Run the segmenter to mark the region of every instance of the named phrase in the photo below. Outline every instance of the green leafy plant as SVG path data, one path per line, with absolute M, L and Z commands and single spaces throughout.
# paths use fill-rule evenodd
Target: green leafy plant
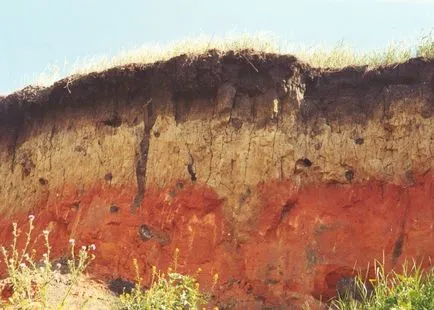
M 49 231 L 44 229 L 43 234 L 46 251 L 42 256 L 42 260 L 36 260 L 36 250 L 31 250 L 30 254 L 28 253 L 32 235 L 34 228 L 33 224 L 35 217 L 32 215 L 29 216 L 29 227 L 26 233 L 25 245 L 21 251 L 18 249 L 17 242 L 22 233 L 18 228 L 17 223 L 13 223 L 12 233 L 13 235 L 13 241 L 9 248 L 2 246 L 0 247 L 6 267 L 7 277 L 2 280 L 3 285 L 12 289 L 12 294 L 7 303 L 4 307 L 18 309 L 48 309 L 52 308 L 59 309 L 63 308 L 73 286 L 77 284 L 78 278 L 94 258 L 94 255 L 90 252 L 95 249 L 95 245 L 83 246 L 76 255 L 75 243 L 75 239 L 70 239 L 70 258 L 68 258 L 67 263 L 69 274 L 66 292 L 61 296 L 57 305 L 49 304 L 48 301 L 49 297 L 47 293 L 50 286 L 55 285 L 61 278 L 60 270 L 62 264 L 58 263 L 54 267 L 51 261 L 51 247 L 49 241 Z
M 147 291 L 142 288 L 142 280 L 140 276 L 138 264 L 136 259 L 133 260 L 136 272 L 136 284 L 131 293 L 123 293 L 120 297 L 120 308 L 129 310 L 148 309 L 188 309 L 192 310 L 199 309 L 201 305 L 207 304 L 209 300 L 208 296 L 202 293 L 195 277 L 188 275 L 184 275 L 176 272 L 178 249 L 176 249 L 175 256 L 175 266 L 173 271 L 170 267 L 165 275 L 154 266 L 152 269 L 152 278 L 150 287 Z M 214 283 L 217 283 L 218 275 L 214 275 Z
M 351 310 L 355 309 L 370 310 L 387 310 L 391 309 L 400 310 L 427 310 L 434 309 L 434 269 L 425 272 L 415 262 L 409 269 L 409 264 L 405 261 L 402 273 L 398 273 L 394 271 L 386 274 L 383 263 L 375 262 L 375 277 L 372 279 L 368 279 L 371 285 L 367 285 L 366 280 L 359 276 L 355 277 L 354 282 L 354 290 L 345 294 L 339 296 L 331 302 L 331 309 Z M 368 287 L 372 286 L 372 290 Z

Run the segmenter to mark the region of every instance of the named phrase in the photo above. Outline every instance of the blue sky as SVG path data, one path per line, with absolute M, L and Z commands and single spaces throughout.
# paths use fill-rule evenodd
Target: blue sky
M 35 74 L 44 71 L 49 64 L 62 63 L 66 60 L 72 61 L 89 56 L 106 54 L 113 55 L 123 49 L 133 48 L 144 43 L 158 42 L 162 44 L 201 34 L 213 36 L 223 36 L 229 32 L 252 33 L 263 31 L 268 31 L 289 43 L 314 45 L 319 44 L 333 45 L 342 40 L 358 49 L 367 50 L 384 47 L 393 40 L 397 41 L 418 38 L 420 34 L 434 29 L 434 0 L 301 0 L 295 1 L 273 0 L 250 1 L 224 0 L 213 1 L 201 0 L 156 1 L 120 0 L 16 0 L 0 2 L 0 93 L 5 94 L 22 87 Z

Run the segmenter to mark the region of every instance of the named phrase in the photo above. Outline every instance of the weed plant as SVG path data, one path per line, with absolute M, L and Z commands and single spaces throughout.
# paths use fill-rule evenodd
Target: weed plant
M 30 248 L 34 226 L 34 216 L 30 215 L 28 220 L 29 226 L 28 230 L 25 234 L 25 244 L 22 250 L 19 250 L 17 243 L 22 233 L 18 227 L 17 223 L 13 223 L 12 231 L 13 237 L 12 244 L 8 247 L 2 245 L 0 248 L 3 256 L 3 261 L 6 266 L 6 278 L 1 281 L 0 293 L 4 289 L 8 288 L 12 290 L 12 294 L 2 308 L 19 309 L 63 309 L 72 289 L 76 284 L 79 277 L 95 257 L 92 251 L 95 250 L 95 245 L 83 246 L 77 253 L 74 239 L 70 239 L 69 256 L 66 262 L 69 273 L 66 292 L 57 298 L 58 302 L 54 305 L 48 302 L 50 298 L 47 294 L 49 287 L 60 281 L 61 274 L 60 270 L 62 266 L 59 262 L 54 267 L 51 261 L 51 248 L 49 240 L 49 231 L 44 229 L 43 234 L 45 246 L 45 253 L 43 253 L 41 260 L 36 259 L 36 251 Z
M 177 272 L 177 261 L 179 250 L 176 248 L 174 262 L 174 269 L 169 268 L 166 274 L 159 271 L 154 265 L 152 268 L 152 278 L 150 288 L 145 291 L 142 287 L 142 280 L 136 258 L 133 261 L 136 273 L 136 284 L 131 293 L 125 293 L 120 296 L 120 309 L 131 310 L 147 309 L 151 310 L 168 309 L 192 310 L 201 309 L 200 307 L 207 304 L 209 300 L 209 296 L 201 292 L 199 284 L 194 276 L 186 275 Z M 214 277 L 214 286 L 218 279 L 217 273 Z M 198 273 L 201 271 L 199 268 Z
M 375 270 L 375 277 L 371 279 L 367 279 L 360 276 L 355 277 L 354 281 L 355 285 L 353 290 L 339 296 L 331 302 L 331 309 L 348 310 L 430 310 L 434 309 L 434 269 L 425 272 L 414 262 L 410 267 L 408 262 L 404 262 L 402 273 L 393 272 L 385 273 L 384 264 L 377 262 L 374 264 Z

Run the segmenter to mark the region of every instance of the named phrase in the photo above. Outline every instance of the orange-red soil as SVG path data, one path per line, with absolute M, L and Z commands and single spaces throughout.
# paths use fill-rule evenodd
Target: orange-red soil
M 89 270 L 95 277 L 107 280 L 118 277 L 135 279 L 135 272 L 132 260 L 137 258 L 143 277 L 149 284 L 152 265 L 164 270 L 174 264 L 175 248 L 179 249 L 177 267 L 180 272 L 193 273 L 200 267 L 199 279 L 206 289 L 211 289 L 214 273 L 220 274 L 215 294 L 222 300 L 236 299 L 254 302 L 263 299 L 272 304 L 295 303 L 310 294 L 324 300 L 335 295 L 337 281 L 357 270 L 365 270 L 374 259 L 384 260 L 387 269 L 402 264 L 406 258 L 413 258 L 427 266 L 434 255 L 434 176 L 430 173 L 415 178 L 415 184 L 410 187 L 371 181 L 364 184 L 343 185 L 339 184 L 311 186 L 298 189 L 288 181 L 274 181 L 259 185 L 255 191 L 258 198 L 258 214 L 243 227 L 236 227 L 225 214 L 224 203 L 211 188 L 180 181 L 165 189 L 149 188 L 137 213 L 131 213 L 130 208 L 135 192 L 135 185 L 117 187 L 106 184 L 97 184 L 83 193 L 72 187 L 59 188 L 56 199 L 46 193 L 47 200 L 43 197 L 31 213 L 35 215 L 35 246 L 41 254 L 44 248 L 41 230 L 50 229 L 53 258 L 67 254 L 68 239 L 74 238 L 78 246 L 96 244 L 96 259 Z M 26 231 L 28 214 L 16 214 L 13 219 L 2 219 L 0 223 L 0 240 L 11 240 L 11 222 L 17 221 L 21 230 Z M 143 240 L 138 232 L 144 223 L 152 233 L 152 239 Z

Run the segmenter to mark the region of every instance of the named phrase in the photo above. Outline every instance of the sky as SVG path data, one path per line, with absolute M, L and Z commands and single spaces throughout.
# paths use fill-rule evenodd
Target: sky
M 200 0 L 160 0 L 154 1 L 140 0 L 20 0 L 8 1 L 0 1 L 0 94 L 4 95 L 21 88 L 31 81 L 34 75 L 47 70 L 47 66 L 68 61 L 72 62 L 89 56 L 106 55 L 114 55 L 122 50 L 134 48 L 143 44 L 159 43 L 163 44 L 200 35 L 223 36 L 229 33 L 247 33 L 268 32 L 288 43 L 312 45 L 322 44 L 332 46 L 342 41 L 359 50 L 369 50 L 383 48 L 393 41 L 412 40 L 420 37 L 421 33 L 434 32 L 434 0 L 299 0 L 295 1 L 283 0 L 220 0 L 216 1 Z

